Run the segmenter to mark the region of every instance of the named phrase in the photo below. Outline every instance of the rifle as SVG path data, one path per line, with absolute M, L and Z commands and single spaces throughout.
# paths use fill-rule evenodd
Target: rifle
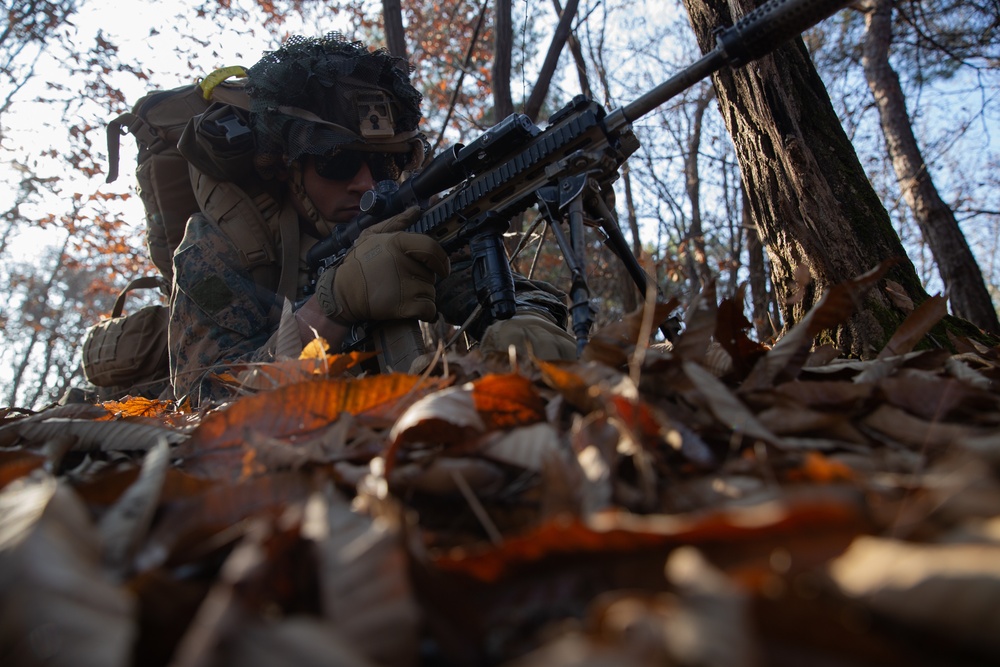
M 584 271 L 583 241 L 585 220 L 598 221 L 606 243 L 623 264 L 640 292 L 645 295 L 649 279 L 624 240 L 614 209 L 612 186 L 624 161 L 641 146 L 630 124 L 724 66 L 738 67 L 763 55 L 849 4 L 846 0 L 771 0 L 741 18 L 734 26 L 716 32 L 717 46 L 694 63 L 629 104 L 610 112 L 581 94 L 553 115 L 543 131 L 522 114 L 512 114 L 467 145 L 456 144 L 435 157 L 428 166 L 401 184 L 382 182 L 361 199 L 362 213 L 311 249 L 306 259 L 315 272 L 338 264 L 364 229 L 416 205 L 421 208 L 420 217 L 407 231 L 430 235 L 449 253 L 467 246 L 471 250 L 473 280 L 478 301 L 491 321 L 511 318 L 515 311 L 513 279 L 502 238 L 512 218 L 534 205 L 549 222 L 571 273 L 570 314 L 579 352 L 587 342 L 594 315 Z M 372 333 L 383 370 L 405 370 L 423 350 L 423 342 L 416 321 L 380 323 Z M 448 189 L 448 193 L 432 204 L 429 199 Z M 569 236 L 565 234 L 557 222 L 567 222 Z M 660 328 L 668 336 L 666 324 Z

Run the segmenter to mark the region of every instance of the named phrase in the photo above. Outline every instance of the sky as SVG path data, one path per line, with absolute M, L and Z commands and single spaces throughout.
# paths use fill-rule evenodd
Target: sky
M 144 82 L 124 73 L 113 78 L 131 104 L 153 88 L 171 88 L 193 82 L 193 70 L 205 75 L 219 67 L 236 64 L 250 66 L 277 44 L 265 31 L 234 22 L 221 26 L 202 21 L 187 32 L 191 39 L 178 46 L 174 28 L 187 20 L 178 14 L 188 3 L 127 0 L 85 0 L 82 8 L 72 19 L 74 44 L 82 49 L 93 43 L 99 33 L 118 46 L 122 61 L 140 63 L 151 70 L 151 80 Z M 20 91 L 16 102 L 3 117 L 7 133 L 3 145 L 13 153 L 34 161 L 62 132 L 59 107 L 32 102 L 36 96 L 46 94 L 50 81 L 66 82 L 67 76 L 59 60 L 61 53 L 43 53 L 35 77 Z M 66 184 L 66 192 L 128 192 L 134 181 L 131 175 L 135 159 L 135 143 L 129 136 L 121 139 L 121 174 L 115 183 L 105 184 L 102 179 L 72 178 Z M 24 230 L 13 243 L 13 257 L 24 257 L 36 254 L 42 245 L 53 245 L 61 241 L 60 230 Z M 122 214 L 129 224 L 141 229 L 145 215 L 137 197 L 123 204 Z M 7 183 L 16 175 L 9 170 L 6 152 L 0 165 L 0 183 Z M 6 208 L 12 201 L 12 191 L 0 187 L 0 207 Z M 62 211 L 65 206 L 48 204 L 49 211 Z M 331 20 L 320 32 L 338 28 Z M 39 218 L 46 212 L 44 204 L 35 213 Z M 288 27 L 294 31 L 296 26 L 291 22 Z

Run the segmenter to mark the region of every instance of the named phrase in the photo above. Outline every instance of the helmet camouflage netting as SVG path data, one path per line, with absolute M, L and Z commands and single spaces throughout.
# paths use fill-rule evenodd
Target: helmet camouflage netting
M 304 155 L 327 155 L 343 148 L 392 153 L 412 153 L 409 167 L 415 166 L 423 157 L 423 143 L 417 129 L 420 118 L 421 95 L 409 82 L 409 71 L 403 59 L 390 55 L 385 48 L 370 52 L 363 43 L 347 41 L 339 32 L 321 37 L 292 36 L 279 49 L 268 53 L 249 69 L 246 88 L 250 97 L 251 124 L 256 142 L 256 165 L 262 176 L 272 177 L 280 166 L 288 164 Z

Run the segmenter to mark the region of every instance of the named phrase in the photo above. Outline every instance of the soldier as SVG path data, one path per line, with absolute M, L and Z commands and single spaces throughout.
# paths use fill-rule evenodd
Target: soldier
M 234 159 L 218 149 L 232 124 L 212 126 L 204 119 L 183 152 L 190 161 L 201 212 L 191 217 L 173 259 L 174 276 L 169 331 L 171 381 L 176 398 L 190 397 L 195 402 L 229 397 L 229 390 L 212 378 L 231 363 L 271 361 L 277 352 L 295 351 L 319 334 L 337 350 L 355 324 L 410 319 L 434 321 L 440 312 L 451 324 L 461 325 L 476 307 L 467 260 L 449 257 L 431 237 L 403 231 L 419 213 L 415 208 L 365 231 L 339 265 L 320 274 L 314 294 L 306 295 L 311 273 L 304 258 L 313 245 L 359 213 L 361 196 L 380 180 L 396 180 L 423 163 L 425 143 L 418 129 L 421 95 L 410 83 L 402 60 L 331 34 L 321 38 L 292 38 L 248 70 L 249 116 L 245 119 L 252 133 L 253 168 L 233 168 Z M 520 278 L 516 279 L 517 313 L 512 320 L 473 323 L 469 331 L 487 347 L 505 351 L 510 344 L 544 358 L 575 358 L 575 340 L 564 330 L 567 314 L 562 294 L 550 286 Z

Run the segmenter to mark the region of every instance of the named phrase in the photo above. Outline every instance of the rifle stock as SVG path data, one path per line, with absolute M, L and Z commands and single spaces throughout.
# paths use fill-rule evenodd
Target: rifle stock
M 533 124 L 525 115 L 513 114 L 468 145 L 457 144 L 437 156 L 428 166 L 401 184 L 381 184 L 362 200 L 362 214 L 313 248 L 307 257 L 311 267 L 320 271 L 339 262 L 363 230 L 416 204 L 422 209 L 419 219 L 406 231 L 430 235 L 449 253 L 466 246 L 472 250 L 474 286 L 479 301 L 490 320 L 507 319 L 515 313 L 513 279 L 501 238 L 513 217 L 536 204 L 551 216 L 568 216 L 571 208 L 579 221 L 582 204 L 592 219 L 598 219 L 611 248 L 622 261 L 644 297 L 648 279 L 624 241 L 613 210 L 604 203 L 613 198 L 612 186 L 624 161 L 640 147 L 630 124 L 724 66 L 738 67 L 760 57 L 846 6 L 848 0 L 770 0 L 718 34 L 716 47 L 693 64 L 629 104 L 609 112 L 592 100 L 579 96 L 552 116 L 544 131 Z M 398 322 L 376 327 L 376 341 L 396 361 L 382 364 L 405 372 L 404 362 L 423 353 L 423 342 L 415 323 L 404 332 Z M 573 328 L 581 349 L 593 320 L 588 288 L 575 276 L 572 297 Z M 450 191 L 432 204 L 428 200 L 444 191 Z M 579 223 L 570 232 L 582 234 Z

